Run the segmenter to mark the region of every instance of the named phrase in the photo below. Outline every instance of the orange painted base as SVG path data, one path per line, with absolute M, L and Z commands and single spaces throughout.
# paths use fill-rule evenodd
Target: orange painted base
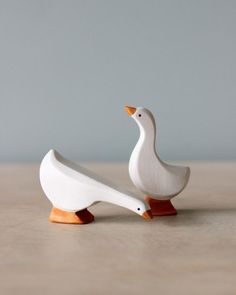
M 54 207 L 53 207 L 50 214 L 49 219 L 52 222 L 58 223 L 73 224 L 84 224 L 91 223 L 93 220 L 94 222 L 94 216 L 86 209 L 76 212 L 70 212 L 61 210 Z
M 149 203 L 151 210 L 153 216 L 164 216 L 177 215 L 177 211 L 176 210 L 172 204 L 170 200 L 158 200 L 154 199 L 149 196 L 146 196 L 145 200 Z

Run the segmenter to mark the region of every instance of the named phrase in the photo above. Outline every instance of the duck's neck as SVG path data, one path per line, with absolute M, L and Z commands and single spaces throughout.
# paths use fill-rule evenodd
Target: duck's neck
M 132 193 L 124 191 L 119 190 L 121 189 L 115 188 L 109 188 L 109 191 L 108 189 L 107 194 L 101 196 L 101 200 L 100 201 L 108 202 L 109 203 L 123 207 L 128 209 L 136 213 L 138 213 L 140 212 L 137 212 L 137 208 L 141 207 L 143 204 L 144 203 L 140 200 L 132 196 L 131 197 Z
M 142 124 L 138 123 L 139 128 L 140 132 L 140 136 L 137 145 L 141 149 L 145 149 L 146 152 L 151 153 L 155 152 L 156 131 L 155 123 L 156 122 L 149 122 L 151 123 L 144 126 Z

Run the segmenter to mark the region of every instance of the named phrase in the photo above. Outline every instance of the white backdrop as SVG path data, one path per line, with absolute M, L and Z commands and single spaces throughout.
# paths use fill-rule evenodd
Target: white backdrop
M 152 110 L 157 119 L 158 134 L 157 139 L 158 151 L 165 160 L 225 160 L 236 159 L 236 138 L 235 134 L 236 116 L 236 1 L 173 1 L 126 1 L 68 1 L 22 0 L 20 1 L 0 1 L 0 161 L 38 161 L 51 148 L 57 149 L 68 158 L 87 161 L 120 160 L 127 160 L 137 140 L 138 132 L 136 125 L 122 110 L 125 104 L 146 106 Z

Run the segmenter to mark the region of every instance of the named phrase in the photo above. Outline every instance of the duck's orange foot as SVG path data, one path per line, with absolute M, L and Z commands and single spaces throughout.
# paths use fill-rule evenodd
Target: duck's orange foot
M 152 198 L 148 196 L 146 196 L 146 200 L 149 204 L 153 216 L 164 216 L 177 215 L 177 211 L 176 210 L 172 204 L 170 200 L 157 200 Z
M 58 223 L 73 224 L 86 224 L 91 222 L 94 221 L 94 216 L 86 209 L 80 210 L 82 211 L 72 212 L 64 211 L 53 207 L 50 214 L 49 219 L 52 222 Z

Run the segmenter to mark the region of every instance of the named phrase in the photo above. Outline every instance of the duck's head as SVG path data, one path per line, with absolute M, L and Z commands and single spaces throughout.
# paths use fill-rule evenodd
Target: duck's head
M 120 206 L 124 207 L 141 216 L 142 218 L 146 219 L 150 219 L 153 217 L 152 216 L 149 204 L 145 201 L 138 198 L 137 197 L 136 195 L 129 191 L 122 190 L 119 198 L 116 198 L 115 201 L 113 199 L 113 203 Z
M 136 209 L 132 211 L 134 211 L 144 218 L 144 219 L 149 220 L 147 219 L 152 219 L 152 214 L 149 206 L 143 202 L 141 200 L 139 205 L 138 203 L 138 205 L 134 208 Z
M 148 109 L 141 107 L 137 107 L 125 106 L 125 110 L 128 114 L 129 116 L 133 118 L 140 128 L 142 130 L 147 130 L 151 131 L 151 130 L 155 131 L 155 120 L 152 114 Z

